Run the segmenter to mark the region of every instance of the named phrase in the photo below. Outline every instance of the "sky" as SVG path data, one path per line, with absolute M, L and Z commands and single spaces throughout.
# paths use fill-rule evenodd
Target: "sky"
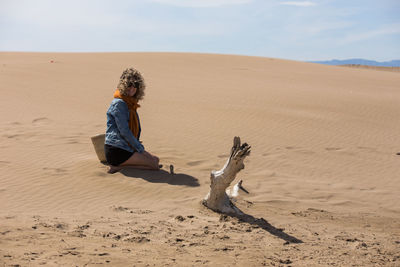
M 0 51 L 71 52 L 189 52 L 245 55 L 288 59 L 304 61 L 337 59 L 360 58 L 381 61 L 400 59 L 400 0 L 312 0 L 308 1 L 266 0 L 64 0 L 0 0 Z

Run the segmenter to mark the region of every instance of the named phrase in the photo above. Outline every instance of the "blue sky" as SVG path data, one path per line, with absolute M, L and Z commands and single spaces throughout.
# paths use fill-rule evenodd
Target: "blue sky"
M 0 51 L 81 52 L 120 52 L 153 51 L 192 52 L 247 55 L 300 60 L 316 60 L 360 58 L 382 61 L 400 58 L 400 0 L 312 0 L 308 1 L 264 0 L 64 0 L 0 0 Z

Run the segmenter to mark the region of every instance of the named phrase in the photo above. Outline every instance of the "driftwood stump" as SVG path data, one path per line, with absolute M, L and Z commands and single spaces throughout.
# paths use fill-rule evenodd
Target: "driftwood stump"
M 203 204 L 207 207 L 215 211 L 227 214 L 243 214 L 232 202 L 226 191 L 228 187 L 234 180 L 237 174 L 240 170 L 244 169 L 244 165 L 243 161 L 250 153 L 250 146 L 246 143 L 241 144 L 240 137 L 234 137 L 231 153 L 229 158 L 222 169 L 218 171 L 212 171 L 210 179 L 211 179 L 210 191 L 204 199 Z M 236 186 L 241 186 L 241 180 Z

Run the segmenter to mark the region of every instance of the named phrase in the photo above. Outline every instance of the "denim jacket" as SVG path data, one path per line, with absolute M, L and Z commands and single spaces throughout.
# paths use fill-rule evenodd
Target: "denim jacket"
M 105 137 L 105 144 L 113 146 L 132 152 L 136 151 L 140 153 L 144 152 L 144 147 L 139 141 L 141 131 L 140 122 L 138 114 L 136 114 L 138 118 L 139 128 L 139 132 L 137 140 L 131 131 L 129 127 L 129 111 L 128 106 L 123 100 L 118 98 L 114 98 L 111 103 L 109 108 L 107 112 L 107 127 Z

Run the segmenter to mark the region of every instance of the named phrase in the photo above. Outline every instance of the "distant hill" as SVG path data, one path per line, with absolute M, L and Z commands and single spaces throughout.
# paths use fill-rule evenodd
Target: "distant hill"
M 369 66 L 388 67 L 400 67 L 400 60 L 395 60 L 383 62 L 379 62 L 370 60 L 360 59 L 355 59 L 339 60 L 333 59 L 335 60 L 325 61 L 311 61 L 309 62 L 316 63 L 330 65 L 362 65 Z

